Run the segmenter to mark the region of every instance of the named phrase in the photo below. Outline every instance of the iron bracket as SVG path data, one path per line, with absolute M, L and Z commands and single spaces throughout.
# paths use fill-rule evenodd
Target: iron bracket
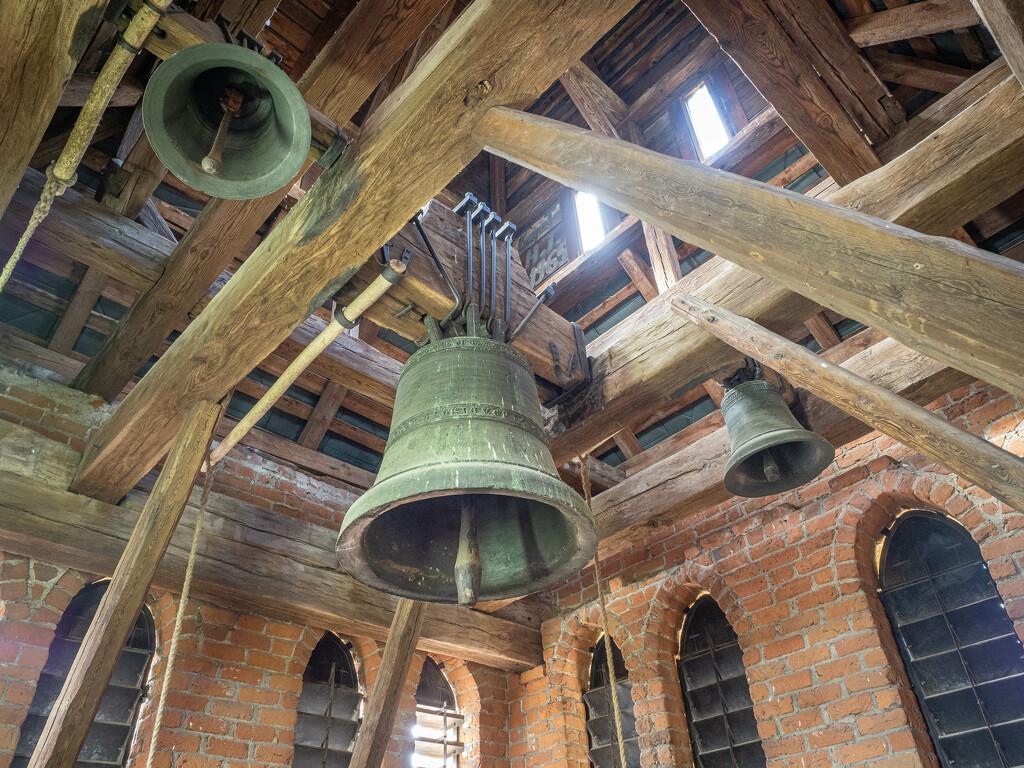
M 572 323 L 576 345 L 576 350 L 571 357 L 567 374 L 570 381 L 575 368 L 575 361 L 579 364 L 582 375 L 581 380 L 552 399 L 542 404 L 546 408 L 553 408 L 568 400 L 589 387 L 593 380 L 593 376 L 590 359 L 586 352 L 586 344 L 582 328 L 576 322 Z M 556 346 L 552 341 L 551 347 L 556 376 L 562 381 Z

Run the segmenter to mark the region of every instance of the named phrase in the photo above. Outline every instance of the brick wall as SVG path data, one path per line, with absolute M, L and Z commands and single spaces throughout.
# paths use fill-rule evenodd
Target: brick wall
M 829 765 L 936 766 L 935 755 L 876 593 L 875 553 L 881 533 L 904 508 L 924 508 L 952 515 L 977 539 L 1009 612 L 1024 638 L 1024 517 L 890 439 L 873 433 L 844 448 L 831 468 L 812 484 L 780 497 L 732 501 L 653 532 L 646 543 L 601 562 L 608 589 L 610 630 L 622 651 L 633 690 L 642 761 L 645 766 L 693 765 L 674 655 L 685 609 L 705 591 L 722 607 L 738 635 L 765 750 L 772 768 L 805 768 Z M 190 601 L 156 765 L 180 768 L 289 765 L 301 671 L 324 628 L 303 627 Z M 602 632 L 593 573 L 587 571 L 545 594 L 557 607 L 557 616 L 542 624 L 545 665 L 514 676 L 455 659 L 441 659 L 465 718 L 463 768 L 583 768 L 588 760 L 582 693 L 589 675 L 590 651 Z M 6 767 L 60 612 L 88 576 L 11 556 L 0 563 L 0 768 Z M 348 502 L 334 487 L 244 450 L 223 464 L 216 488 L 244 501 L 335 528 Z M 0 388 L 0 414 L 75 447 L 105 416 L 105 406 L 49 385 L 5 378 Z M 954 392 L 931 406 L 944 416 L 1019 455 L 1024 454 L 1024 411 L 1020 401 L 993 387 L 977 384 Z M 158 629 L 158 649 L 133 751 L 132 766 L 144 766 L 177 599 L 161 592 L 150 601 Z M 398 722 L 385 763 L 386 768 L 406 768 L 412 747 L 413 695 L 425 656 L 416 654 L 403 694 Z M 349 637 L 363 684 L 372 688 L 383 648 L 374 641 Z
M 962 523 L 979 544 L 1018 633 L 1024 638 L 1024 518 L 978 489 L 877 432 L 845 447 L 829 470 L 814 483 L 782 496 L 733 501 L 689 518 L 651 536 L 646 543 L 602 562 L 602 572 L 609 585 L 610 632 L 622 651 L 633 690 L 642 761 L 645 766 L 692 765 L 675 657 L 684 611 L 702 592 L 709 592 L 729 618 L 739 638 L 758 723 L 769 765 L 790 768 L 837 765 L 937 766 L 934 751 L 877 594 L 876 546 L 883 531 L 903 509 L 926 509 L 945 513 Z M 561 614 L 543 625 L 545 665 L 512 681 L 509 719 L 511 768 L 586 765 L 586 743 L 582 694 L 590 663 L 590 651 L 602 632 L 592 570 L 549 592 Z M 1024 454 L 1024 409 L 1016 398 L 981 383 L 955 391 L 931 406 L 952 421 L 1019 455 Z

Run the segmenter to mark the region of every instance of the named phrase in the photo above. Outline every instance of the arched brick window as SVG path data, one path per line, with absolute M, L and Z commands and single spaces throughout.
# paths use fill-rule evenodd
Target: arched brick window
M 334 633 L 326 632 L 314 649 L 304 673 L 297 715 L 293 768 L 347 768 L 361 716 L 362 695 L 359 689 L 355 665 L 346 645 Z
M 887 530 L 879 564 L 880 595 L 942 765 L 958 768 L 1005 768 L 1024 765 L 1024 652 L 976 542 L 964 528 L 945 516 L 927 512 L 912 512 L 903 515 Z
M 454 694 L 439 664 L 429 657 L 424 662 L 415 696 L 416 704 L 416 718 L 413 730 L 414 750 L 411 760 L 412 768 L 457 768 L 459 756 L 465 747 L 458 736 L 463 719 L 458 710 Z
M 155 647 L 155 627 L 150 613 L 145 607 L 138 617 L 122 652 L 76 763 L 76 768 L 100 768 L 127 764 L 138 713 Z M 59 622 L 26 719 L 22 726 L 11 768 L 23 768 L 27 765 L 49 714 L 62 687 L 108 584 L 104 581 L 87 585 L 72 599 Z
M 586 710 L 590 763 L 597 768 L 621 768 L 612 698 L 609 669 L 603 636 L 593 649 L 589 688 L 583 695 Z M 640 756 L 631 691 L 632 686 L 628 679 L 623 657 L 616 644 L 612 641 L 612 666 L 622 722 L 623 742 L 625 749 L 627 768 L 640 768 Z
M 725 614 L 710 596 L 702 596 L 688 609 L 681 635 L 679 665 L 679 675 L 684 694 L 686 714 L 697 768 L 764 768 L 766 760 L 758 731 L 738 639 Z

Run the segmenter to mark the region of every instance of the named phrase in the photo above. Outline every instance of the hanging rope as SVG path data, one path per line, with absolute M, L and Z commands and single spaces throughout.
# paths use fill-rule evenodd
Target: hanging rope
M 202 526 L 210 495 L 214 470 L 210 462 L 212 439 L 207 448 L 206 472 L 182 589 L 161 687 L 149 752 L 147 756 L 146 768 L 153 768 L 158 740 L 161 730 L 168 692 L 175 665 L 179 641 L 191 584 Z
M 24 233 L 0 274 L 0 292 L 4 288 L 24 250 L 39 225 L 49 214 L 54 198 L 76 183 L 77 179 L 75 172 L 91 143 L 99 122 L 124 74 L 158 21 L 164 16 L 170 0 L 146 0 L 145 4 L 138 10 L 112 50 L 98 75 L 58 159 L 46 169 L 47 180 Z
M 599 553 L 595 552 L 593 563 L 598 595 L 598 602 L 602 625 L 606 659 L 620 764 L 620 768 L 626 768 L 626 761 L 621 712 L 617 691 L 611 638 L 604 587 L 600 570 Z M 589 473 L 589 453 L 580 457 L 581 473 L 581 480 L 587 507 L 591 508 L 591 485 Z

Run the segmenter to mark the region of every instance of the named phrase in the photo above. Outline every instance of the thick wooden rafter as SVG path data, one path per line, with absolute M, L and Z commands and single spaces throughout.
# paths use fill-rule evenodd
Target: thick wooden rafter
M 254 252 L 223 290 L 132 391 L 92 441 L 74 486 L 77 491 L 107 499 L 118 499 L 146 473 L 166 449 L 169 436 L 192 403 L 216 391 L 218 398 L 258 361 L 270 353 L 291 330 L 351 278 L 367 259 L 479 151 L 470 134 L 476 120 L 495 104 L 540 93 L 631 7 L 630 0 L 608 0 L 599 4 L 580 0 L 477 0 L 458 19 L 413 72 L 363 128 L 360 138 L 333 167 L 327 170 L 287 217 Z M 552 55 L 549 37 L 536 32 L 543 28 L 560 37 L 559 55 Z
M 875 216 L 910 226 L 929 234 L 944 234 L 991 207 L 989 200 L 975 200 L 979 194 L 1007 198 L 1019 188 L 1021 177 L 1011 171 L 1018 166 L 1024 127 L 1021 120 L 1006 121 L 1007 110 L 1019 109 L 1019 94 L 990 92 L 984 95 L 977 93 L 963 105 L 934 115 L 927 125 L 941 128 L 948 122 L 945 141 L 932 141 L 922 134 L 920 143 L 903 151 L 900 167 L 916 167 L 914 204 L 908 206 L 895 192 L 899 183 L 890 185 L 888 166 L 850 185 L 842 201 Z M 617 430 L 612 426 L 642 420 L 665 400 L 686 391 L 738 360 L 717 340 L 695 337 L 668 309 L 660 296 L 589 346 L 596 378 L 587 396 L 560 408 L 557 420 L 552 423 L 554 456 L 566 459 L 599 444 Z M 779 330 L 804 321 L 818 309 L 812 302 L 734 267 L 713 260 L 683 279 L 686 292 L 725 306 Z M 989 147 L 989 129 L 995 123 L 1021 129 L 996 146 Z M 1010 170 L 998 176 L 996 185 L 973 169 L 1005 165 Z M 952 143 L 960 147 L 953 161 L 943 146 Z M 943 221 L 931 215 L 934 210 L 951 212 Z M 987 81 L 990 73 L 979 73 L 978 78 Z
M 61 99 L 65 84 L 70 80 L 81 57 L 99 26 L 106 3 L 102 0 L 70 0 L 56 6 L 49 0 L 21 0 L 4 8 L 3 21 L 0 25 L 0 41 L 5 61 L 0 71 L 0 93 L 4 93 L 4 107 L 0 114 L 0 143 L 3 147 L 0 157 L 0 216 L 5 211 Z
M 972 4 L 995 39 L 1003 55 L 1019 81 L 1024 82 L 1024 4 L 1016 0 L 972 0 Z

